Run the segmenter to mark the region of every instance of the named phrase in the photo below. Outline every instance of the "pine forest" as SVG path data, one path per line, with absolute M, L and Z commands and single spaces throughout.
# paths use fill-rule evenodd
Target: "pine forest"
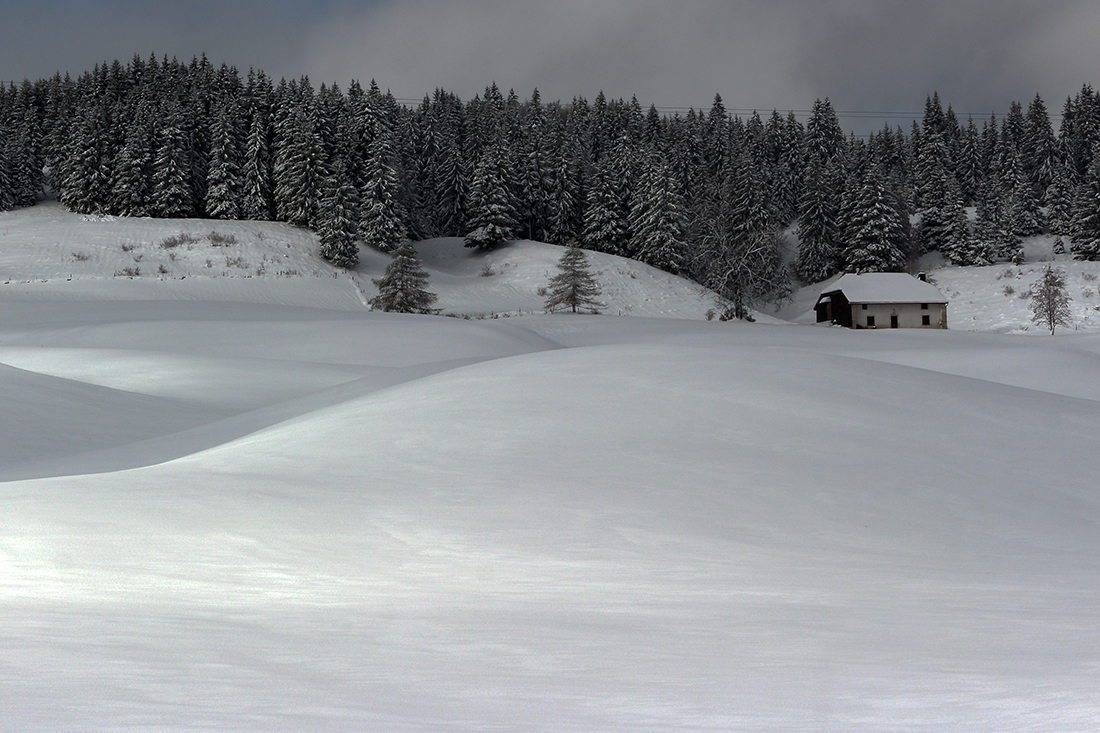
M 358 241 L 383 251 L 395 252 L 405 239 L 462 236 L 469 247 L 491 248 L 506 240 L 525 238 L 630 257 L 706 284 L 737 303 L 781 298 L 791 291 L 791 279 L 811 284 L 841 272 L 900 271 L 922 253 L 936 249 L 957 265 L 1020 260 L 1022 238 L 1045 232 L 1065 237 L 1078 259 L 1100 260 L 1100 96 L 1088 86 L 1064 102 L 1057 133 L 1042 98 L 978 120 L 960 117 L 934 94 L 925 101 L 924 119 L 907 130 L 889 125 L 868 137 L 845 133 L 829 100 L 816 100 L 804 123 L 792 113 L 730 115 L 717 96 L 710 109 L 663 114 L 636 101 L 605 99 L 544 102 L 536 89 L 526 100 L 491 85 L 468 102 L 440 89 L 417 105 L 405 105 L 373 83 L 313 87 L 308 78 L 274 82 L 262 72 L 215 66 L 203 57 L 186 62 L 135 57 L 128 63 L 106 63 L 74 80 L 67 75 L 0 88 L 0 210 L 33 205 L 48 188 L 73 212 L 129 216 L 280 220 L 318 232 L 321 255 L 338 266 L 355 266 Z M 798 253 L 784 260 L 784 232 Z

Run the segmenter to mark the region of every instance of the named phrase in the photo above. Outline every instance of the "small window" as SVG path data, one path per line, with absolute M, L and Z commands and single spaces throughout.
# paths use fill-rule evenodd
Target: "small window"
M 875 316 L 867 316 L 866 321 L 868 328 L 875 328 Z
M 921 310 L 928 310 L 929 306 L 929 304 L 927 303 L 922 303 L 920 307 L 921 307 Z
M 922 318 L 922 325 L 925 326 L 929 326 L 930 324 L 930 315 L 923 315 Z
M 862 304 L 861 307 L 862 310 L 867 310 L 868 306 L 867 304 Z

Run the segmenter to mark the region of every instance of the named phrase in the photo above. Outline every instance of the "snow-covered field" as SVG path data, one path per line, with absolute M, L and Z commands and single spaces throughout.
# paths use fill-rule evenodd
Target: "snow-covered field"
M 852 331 L 761 320 L 755 324 L 707 322 L 702 314 L 714 304 L 697 286 L 619 258 L 593 256 L 609 316 L 542 315 L 538 293 L 562 250 L 525 242 L 482 256 L 444 239 L 419 245 L 444 310 L 470 319 L 369 313 L 363 306 L 387 259 L 367 252 L 356 273 L 339 274 L 316 259 L 310 234 L 275 223 L 83 221 L 48 205 L 0 215 L 0 554 L 0 708 L 4 730 L 491 731 L 1094 731 L 1100 728 L 1100 456 L 1100 330 L 1068 330 L 1053 338 L 1004 333 L 1027 323 L 1026 302 L 1003 294 L 1007 267 L 932 272 L 951 298 L 952 332 Z M 1062 262 L 1082 290 L 1088 265 Z M 159 243 L 181 233 L 197 240 L 166 248 Z

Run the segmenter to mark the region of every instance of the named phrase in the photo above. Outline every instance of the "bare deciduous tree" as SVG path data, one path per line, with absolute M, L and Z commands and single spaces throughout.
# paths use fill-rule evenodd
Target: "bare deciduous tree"
M 1071 313 L 1069 307 L 1070 299 L 1065 288 L 1065 273 L 1060 269 L 1055 269 L 1048 265 L 1045 269 L 1041 278 L 1032 288 L 1030 298 L 1030 307 L 1033 322 L 1048 327 L 1052 336 L 1058 326 L 1069 326 L 1071 322 Z

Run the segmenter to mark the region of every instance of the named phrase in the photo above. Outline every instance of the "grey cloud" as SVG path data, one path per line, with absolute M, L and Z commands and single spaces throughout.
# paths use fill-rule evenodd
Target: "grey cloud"
M 79 72 L 99 61 L 153 52 L 187 58 L 204 51 L 216 63 L 261 67 L 274 77 L 308 74 L 315 82 L 375 79 L 400 97 L 416 99 L 440 86 L 468 99 L 492 81 L 525 97 L 537 86 L 545 99 L 593 98 L 598 91 L 664 107 L 707 107 L 719 92 L 729 108 L 806 109 L 815 98 L 829 96 L 840 110 L 918 111 L 933 89 L 960 111 L 1004 111 L 1013 99 L 1026 102 L 1038 91 L 1053 112 L 1100 68 L 1100 6 L 1093 0 L 813 0 L 556 0 L 244 0 L 230 3 L 200 0 L 153 4 L 127 0 L 45 0 L 8 9 L 0 29 L 0 78 L 40 78 L 58 69 Z M 845 119 L 845 127 L 879 127 L 882 123 Z

